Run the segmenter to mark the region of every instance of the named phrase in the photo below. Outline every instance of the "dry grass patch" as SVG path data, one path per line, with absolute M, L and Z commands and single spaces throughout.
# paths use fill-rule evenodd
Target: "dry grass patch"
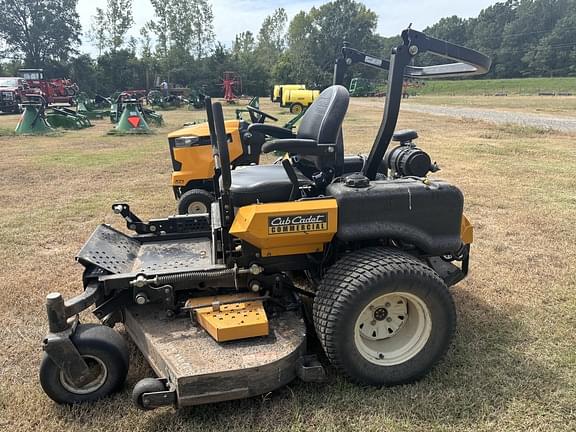
M 351 384 L 330 370 L 329 384 L 317 385 L 295 382 L 283 389 L 258 398 L 176 411 L 165 409 L 144 413 L 133 408 L 128 398 L 135 382 L 152 373 L 137 350 L 132 346 L 132 365 L 126 386 L 120 394 L 95 404 L 69 408 L 56 406 L 42 393 L 37 378 L 41 340 L 46 330 L 44 296 L 55 289 L 70 297 L 80 290 L 80 268 L 72 258 L 99 222 L 122 226 L 121 220 L 111 214 L 110 205 L 115 200 L 128 200 L 136 212 L 146 218 L 174 212 L 175 202 L 168 182 L 171 169 L 165 134 L 184 122 L 205 117 L 202 112 L 172 111 L 164 113 L 168 126 L 147 137 L 106 137 L 110 125 L 104 121 L 89 130 L 63 133 L 60 137 L 0 137 L 4 157 L 0 161 L 0 263 L 1 314 L 4 324 L 0 330 L 0 377 L 0 430 L 34 431 L 97 430 L 165 431 L 218 430 L 417 431 L 576 430 L 576 373 L 575 338 L 576 234 L 573 228 L 576 200 L 572 177 L 576 171 L 576 136 L 515 130 L 503 126 L 402 112 L 399 128 L 416 128 L 421 136 L 418 142 L 443 168 L 436 175 L 458 184 L 466 195 L 466 212 L 477 226 L 469 278 L 453 289 L 459 320 L 455 343 L 445 360 L 427 377 L 416 384 L 387 389 L 364 388 Z M 383 107 L 353 101 L 345 125 L 345 141 L 348 153 L 365 152 L 370 148 Z M 273 115 L 283 112 L 281 123 L 291 116 L 263 100 L 262 107 Z M 14 127 L 16 116 L 0 116 L 0 127 Z M 226 107 L 227 116 L 232 117 L 234 107 Z

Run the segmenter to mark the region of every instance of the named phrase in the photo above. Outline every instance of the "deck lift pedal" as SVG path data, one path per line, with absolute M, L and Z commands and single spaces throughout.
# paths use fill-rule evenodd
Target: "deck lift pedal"
M 313 324 L 329 361 L 352 380 L 365 384 L 388 385 L 410 382 L 426 374 L 447 351 L 455 324 L 455 310 L 448 288 L 466 277 L 473 229 L 463 214 L 463 193 L 447 182 L 426 177 L 431 165 L 415 176 L 421 165 L 397 162 L 406 152 L 394 156 L 387 152 L 397 122 L 404 75 L 418 77 L 475 75 L 487 72 L 491 61 L 480 53 L 429 37 L 410 28 L 402 33 L 402 43 L 392 51 L 390 63 L 380 59 L 380 65 L 390 69 L 387 99 L 383 119 L 371 152 L 362 167 L 347 172 L 339 131 L 348 105 L 348 91 L 338 84 L 327 89 L 305 113 L 297 136 L 264 143 L 263 152 L 281 151 L 295 155 L 274 166 L 252 166 L 231 172 L 222 105 L 205 100 L 215 163 L 214 189 L 217 195 L 210 214 L 182 215 L 142 222 L 123 202 L 112 206 L 135 234 L 130 236 L 107 225 L 99 225 L 76 257 L 85 268 L 82 294 L 65 302 L 59 292 L 47 295 L 49 332 L 42 343 L 45 353 L 40 370 L 40 382 L 47 395 L 60 404 L 94 401 L 122 388 L 130 362 L 124 339 L 111 327 L 120 322 L 159 378 L 144 378 L 134 387 L 133 400 L 143 410 L 168 405 L 179 407 L 243 398 L 273 391 L 297 377 L 307 381 L 323 381 L 325 374 L 321 364 L 306 352 L 307 329 L 302 312 L 302 297 L 313 298 Z M 342 81 L 346 66 L 358 60 L 374 66 L 376 60 L 346 46 L 335 68 L 335 84 Z M 428 52 L 463 62 L 421 68 L 410 65 L 417 53 Z M 90 308 L 103 325 L 81 324 L 77 314 Z M 403 133 L 397 138 L 405 144 L 414 138 L 414 133 Z M 384 178 L 379 170 L 384 157 L 390 174 Z M 359 206 L 369 210 L 360 215 Z

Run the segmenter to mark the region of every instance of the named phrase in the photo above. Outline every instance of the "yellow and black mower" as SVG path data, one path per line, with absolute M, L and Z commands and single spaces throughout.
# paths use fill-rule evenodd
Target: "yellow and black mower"
M 40 382 L 47 395 L 58 403 L 81 403 L 105 397 L 123 386 L 129 366 L 128 350 L 122 337 L 112 327 L 120 321 L 157 376 L 142 379 L 133 389 L 134 404 L 145 410 L 167 405 L 181 407 L 250 397 L 272 391 L 296 378 L 316 382 L 325 379 L 325 365 L 307 351 L 307 316 L 330 363 L 354 382 L 379 386 L 409 383 L 425 375 L 448 351 L 456 327 L 455 306 L 449 288 L 464 278 L 468 271 L 473 228 L 463 214 L 464 198 L 460 190 L 448 182 L 427 177 L 436 168 L 429 156 L 413 142 L 418 136 L 414 131 L 394 132 L 401 102 L 403 76 L 428 77 L 475 75 L 487 72 L 491 61 L 482 54 L 407 29 L 388 63 L 345 46 L 335 68 L 335 84 L 324 91 L 304 114 L 297 135 L 264 142 L 262 152 L 281 151 L 288 154 L 281 164 L 246 166 L 231 170 L 229 143 L 238 130 L 224 122 L 221 103 L 205 102 L 214 163 L 212 212 L 141 221 L 124 202 L 112 205 L 136 234 L 128 235 L 107 225 L 99 225 L 76 258 L 84 266 L 83 293 L 65 302 L 58 292 L 47 295 L 49 331 L 43 342 L 44 356 L 40 369 Z M 384 117 L 368 157 L 360 160 L 345 158 L 341 130 L 349 102 L 348 90 L 340 85 L 346 66 L 358 62 L 390 69 Z M 414 66 L 414 57 L 425 52 L 448 57 L 458 62 L 426 67 Z M 90 307 L 103 325 L 80 323 L 78 314 Z M 311 314 L 303 314 L 303 304 L 313 303 Z M 393 138 L 400 145 L 388 149 Z
M 184 127 L 169 134 L 168 139 L 173 169 L 171 180 L 174 193 L 178 203 L 178 214 L 201 214 L 210 212 L 211 204 L 215 200 L 213 180 L 215 168 L 208 122 Z M 265 140 L 265 136 L 261 133 L 255 132 L 251 124 L 241 119 L 226 120 L 225 125 L 229 148 L 230 160 L 232 168 L 243 165 L 259 164 L 261 152 L 261 147 Z M 249 112 L 253 124 L 263 124 L 267 118 L 277 122 L 276 118 L 248 104 L 245 109 Z M 269 129 L 274 127 L 266 125 Z
M 212 147 L 208 122 L 184 127 L 169 134 L 168 139 L 173 169 L 171 181 L 175 197 L 178 201 L 177 209 L 179 214 L 192 214 L 209 213 L 211 204 L 215 198 L 213 181 L 214 171 L 214 162 L 212 154 Z M 244 121 L 241 116 L 240 110 L 237 110 L 237 119 L 224 121 L 228 138 L 230 160 L 232 169 L 241 166 L 259 164 L 262 146 L 267 138 L 285 138 L 293 136 L 292 128 L 302 115 L 296 116 L 282 127 L 264 123 L 266 119 L 277 121 L 276 117 L 262 111 L 250 103 L 243 108 L 250 114 L 250 122 Z

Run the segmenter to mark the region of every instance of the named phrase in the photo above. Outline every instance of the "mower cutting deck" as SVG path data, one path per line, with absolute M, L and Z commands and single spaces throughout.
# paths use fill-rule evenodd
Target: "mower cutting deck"
M 219 343 L 187 317 L 168 320 L 153 307 L 127 309 L 125 325 L 130 336 L 146 358 L 158 377 L 169 378 L 173 388 L 154 393 L 155 388 L 142 388 L 134 395 L 140 406 L 148 409 L 164 405 L 173 405 L 180 407 L 251 397 L 269 392 L 290 382 L 299 375 L 304 377 L 311 367 L 301 363 L 305 350 L 305 324 L 299 312 L 290 312 L 277 315 L 271 318 L 269 335 L 255 339 L 248 339 Z

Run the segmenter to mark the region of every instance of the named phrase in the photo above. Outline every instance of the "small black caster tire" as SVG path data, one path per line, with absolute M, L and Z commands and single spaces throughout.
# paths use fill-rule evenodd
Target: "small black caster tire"
M 129 365 L 129 355 L 127 346 L 123 338 L 115 331 L 109 327 L 96 324 L 80 324 L 70 338 L 84 359 L 93 370 L 93 380 L 80 388 L 67 379 L 64 372 L 52 361 L 48 355 L 44 354 L 40 368 L 39 376 L 41 385 L 44 391 L 51 399 L 60 404 L 73 404 L 96 401 L 105 397 L 119 390 L 122 386 L 127 376 Z
M 132 400 L 136 407 L 142 410 L 148 411 L 154 409 L 154 407 L 146 407 L 143 402 L 143 395 L 146 393 L 152 393 L 164 391 L 167 389 L 164 383 L 158 379 L 154 378 L 144 378 L 137 383 L 134 388 L 132 392 Z
M 193 189 L 182 194 L 178 202 L 178 214 L 182 215 L 189 214 L 202 214 L 204 213 L 211 214 L 211 205 L 214 200 L 214 196 L 210 193 L 204 190 L 198 189 Z

